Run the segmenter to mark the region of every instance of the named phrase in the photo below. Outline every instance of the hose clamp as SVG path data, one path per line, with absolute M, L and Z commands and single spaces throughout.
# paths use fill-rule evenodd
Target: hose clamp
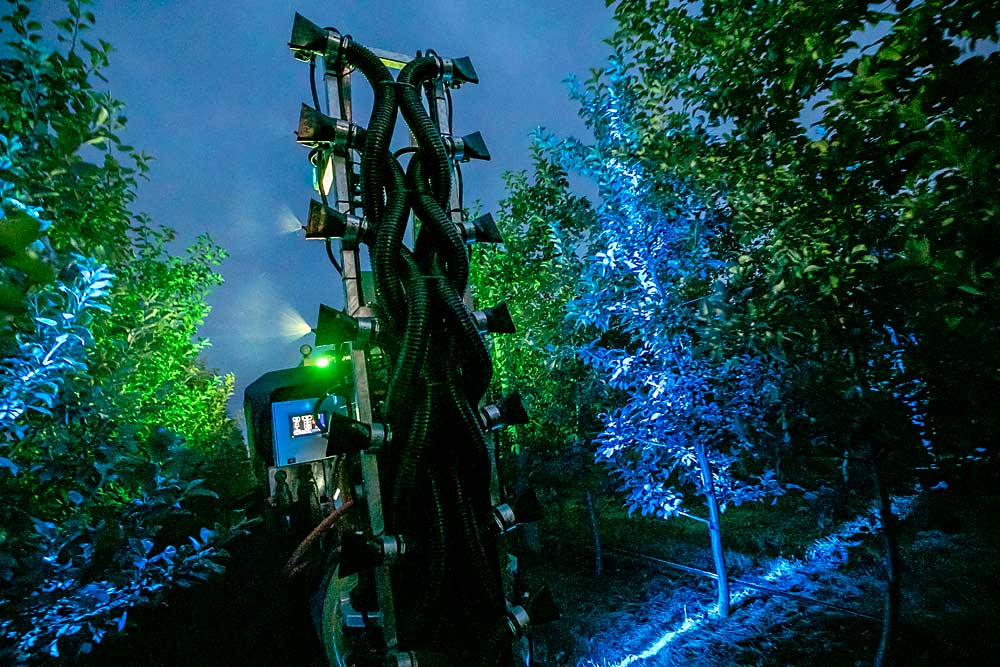
M 370 426 L 370 438 L 371 448 L 376 449 L 392 442 L 392 432 L 388 425 L 383 423 L 372 423 Z
M 345 226 L 341 241 L 345 248 L 357 248 L 359 241 L 364 240 L 367 230 L 367 221 L 363 218 L 357 216 L 350 213 L 344 213 Z M 359 334 L 366 335 L 366 332 L 362 331 L 365 325 L 359 319 Z
M 327 37 L 326 48 L 323 55 L 325 65 L 327 69 L 341 64 L 341 60 L 345 57 L 346 52 L 350 45 L 351 39 L 351 35 L 342 35 L 336 29 L 327 28 Z
M 405 542 L 400 538 L 395 536 L 385 535 L 381 539 L 381 548 L 384 556 L 387 561 L 391 561 L 396 558 L 405 554 L 406 550 Z
M 418 666 L 411 652 L 398 653 L 394 652 L 387 655 L 387 667 L 418 667 Z
M 434 59 L 437 70 L 437 79 L 447 85 L 452 81 L 454 74 L 454 66 L 450 59 L 443 59 L 433 50 L 429 49 L 424 56 Z
M 465 221 L 456 223 L 465 242 L 470 243 L 475 242 L 476 238 L 476 229 L 472 222 Z M 475 311 L 477 327 L 481 330 L 485 330 L 485 313 L 483 316 L 482 325 L 480 318 L 480 311 Z
M 501 424 L 502 415 L 497 405 L 493 404 L 489 404 L 480 409 L 480 415 L 486 428 L 490 430 Z
M 461 138 L 455 138 L 448 136 L 442 136 L 446 149 L 451 154 L 454 161 L 459 162 L 468 161 L 463 158 L 465 158 L 465 141 Z
M 488 321 L 486 312 L 482 310 L 477 310 L 472 313 L 475 321 L 476 328 L 480 331 L 488 331 Z M 465 224 L 460 224 L 462 234 L 465 239 L 468 240 L 469 234 L 466 228 Z M 472 231 L 474 235 L 474 228 Z
M 341 119 L 336 119 L 338 132 L 342 134 L 344 138 L 344 149 L 349 150 L 358 146 L 361 142 L 359 139 L 361 128 L 357 124 Z
M 527 611 L 521 606 L 513 606 L 508 613 L 508 624 L 515 637 L 520 637 L 524 632 L 530 621 Z
M 357 347 L 364 347 L 370 344 L 376 337 L 379 332 L 380 326 L 378 320 L 372 317 L 357 317 L 358 331 L 353 342 Z M 364 228 L 359 223 L 358 230 L 359 237 Z M 353 216 L 349 216 L 357 220 L 361 220 Z
M 380 89 L 390 89 L 394 90 L 400 84 L 393 79 L 389 78 L 387 79 L 383 79 L 375 83 L 373 87 L 377 90 Z
M 512 507 L 509 504 L 505 503 L 494 507 L 495 517 L 498 527 L 502 533 L 506 532 L 515 527 L 518 522 Z

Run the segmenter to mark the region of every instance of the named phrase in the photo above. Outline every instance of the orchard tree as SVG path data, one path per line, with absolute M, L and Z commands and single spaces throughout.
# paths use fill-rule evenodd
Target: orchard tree
M 838 3 L 626 0 L 614 4 L 619 29 L 612 41 L 624 73 L 619 84 L 631 93 L 638 132 L 634 154 L 651 169 L 681 179 L 701 201 L 716 202 L 732 249 L 723 259 L 731 312 L 711 326 L 723 336 L 742 335 L 750 348 L 765 349 L 782 362 L 782 415 L 793 441 L 845 453 L 872 474 L 886 541 L 887 593 L 884 626 L 876 663 L 889 664 L 899 599 L 899 557 L 890 498 L 893 488 L 912 487 L 914 466 L 948 468 L 996 440 L 1000 324 L 996 283 L 999 266 L 997 107 L 993 92 L 1000 65 L 997 49 L 1000 3 L 947 0 Z
M 496 222 L 504 242 L 500 247 L 483 245 L 473 268 L 472 283 L 479 306 L 507 303 L 517 333 L 494 335 L 491 342 L 495 368 L 494 391 L 498 396 L 518 391 L 528 407 L 531 422 L 501 432 L 506 442 L 501 455 L 515 459 L 520 484 L 526 484 L 529 476 L 560 492 L 583 498 L 595 545 L 595 572 L 600 573 L 601 554 L 594 507 L 594 493 L 602 486 L 591 456 L 593 438 L 600 429 L 596 416 L 606 399 L 602 379 L 581 361 L 575 350 L 595 332 L 575 330 L 566 323 L 567 305 L 579 295 L 579 277 L 594 246 L 594 213 L 587 199 L 571 194 L 566 172 L 543 153 L 540 131 L 535 134 L 531 149 L 534 173 L 505 173 L 506 198 L 501 202 Z
M 777 497 L 788 487 L 779 480 L 769 453 L 778 451 L 765 425 L 776 422 L 780 367 L 772 357 L 750 344 L 746 336 L 716 326 L 734 311 L 725 258 L 732 250 L 722 200 L 699 198 L 680 177 L 636 158 L 643 129 L 637 122 L 627 73 L 614 62 L 585 88 L 574 88 L 585 119 L 595 133 L 596 145 L 550 139 L 546 144 L 557 162 L 572 167 L 595 180 L 602 199 L 594 238 L 602 245 L 583 271 L 582 295 L 571 304 L 569 315 L 574 326 L 603 333 L 578 352 L 624 399 L 604 417 L 597 455 L 620 480 L 630 508 L 665 519 L 678 515 L 702 521 L 708 525 L 718 580 L 718 614 L 729 614 L 729 596 L 719 516 L 727 506 Z M 705 516 L 696 510 L 692 498 L 701 495 Z
M 119 282 L 128 286 L 127 290 L 114 290 L 114 310 L 95 327 L 96 348 L 92 357 L 92 370 L 101 384 L 117 387 L 121 412 L 139 415 L 146 429 L 165 428 L 183 437 L 189 447 L 206 454 L 233 455 L 220 447 L 229 430 L 225 404 L 233 390 L 233 375 L 223 376 L 207 371 L 197 358 L 209 342 L 198 337 L 198 330 L 210 309 L 205 300 L 211 289 L 223 281 L 214 268 L 225 259 L 225 252 L 203 234 L 182 256 L 169 255 L 168 244 L 176 238 L 172 229 L 150 227 L 141 219 L 133 228 L 132 255 L 127 262 L 115 268 Z
M 3 25 L 12 57 L 0 62 L 0 110 L 5 130 L 20 146 L 18 161 L 7 178 L 15 189 L 30 193 L 30 205 L 44 209 L 47 219 L 59 221 L 47 230 L 44 246 L 54 262 L 70 253 L 99 258 L 117 277 L 111 291 L 111 316 L 95 323 L 95 344 L 89 364 L 94 385 L 99 385 L 121 413 L 137 415 L 145 435 L 165 427 L 208 454 L 209 444 L 232 438 L 233 428 L 224 411 L 234 378 L 212 374 L 199 365 L 198 356 L 207 343 L 196 339 L 197 329 L 209 311 L 204 296 L 222 281 L 215 269 L 225 257 L 225 252 L 203 236 L 182 257 L 171 256 L 168 246 L 176 237 L 172 230 L 155 226 L 144 216 L 130 212 L 139 182 L 147 176 L 150 157 L 120 140 L 125 120 L 123 104 L 93 87 L 112 50 L 108 42 L 90 37 L 96 19 L 79 0 L 67 0 L 67 17 L 54 22 L 59 48 L 54 50 L 42 39 L 42 26 L 31 17 L 29 3 L 15 2 Z
M 92 87 L 110 53 L 110 45 L 86 39 L 95 19 L 82 2 L 67 0 L 67 18 L 55 22 L 58 48 L 47 46 L 26 2 L 10 2 L 7 14 L 0 18 L 7 57 L 0 67 L 0 351 L 0 662 L 22 664 L 47 663 L 89 652 L 109 633 L 122 630 L 133 605 L 154 603 L 175 586 L 191 585 L 221 570 L 226 540 L 245 526 L 222 511 L 200 477 L 246 451 L 223 409 L 232 381 L 204 370 L 196 356 L 204 344 L 191 338 L 207 310 L 203 296 L 219 279 L 213 268 L 222 258 L 221 250 L 202 239 L 185 258 L 169 257 L 165 245 L 173 236 L 129 211 L 148 158 L 120 141 L 121 105 Z
M 564 170 L 543 155 L 537 136 L 532 148 L 534 171 L 530 182 L 526 173 L 505 173 L 507 192 L 496 221 L 504 241 L 502 246 L 485 246 L 472 278 L 478 304 L 484 306 L 506 303 L 518 332 L 493 336 L 492 347 L 496 368 L 494 375 L 497 393 L 520 392 L 534 415 L 531 424 L 517 428 L 512 445 L 514 450 L 526 449 L 536 456 L 552 456 L 581 439 L 581 426 L 590 420 L 575 391 L 566 391 L 574 383 L 587 400 L 594 378 L 589 377 L 575 354 L 575 346 L 583 340 L 566 327 L 566 306 L 578 293 L 578 279 L 588 250 L 594 214 L 587 199 L 571 194 Z
M 475 269 L 474 286 L 477 303 L 484 307 L 506 302 L 518 332 L 493 336 L 492 349 L 496 366 L 495 377 L 499 394 L 518 390 L 535 414 L 531 424 L 517 429 L 513 448 L 529 448 L 535 456 L 558 452 L 580 437 L 578 402 L 566 386 L 586 375 L 574 352 L 574 343 L 581 341 L 565 324 L 566 305 L 578 295 L 577 281 L 587 255 L 594 215 L 587 199 L 571 194 L 565 171 L 545 156 L 538 142 L 541 135 L 537 135 L 531 149 L 534 169 L 530 182 L 527 173 L 505 173 L 506 197 L 501 203 L 496 222 L 504 242 L 501 247 L 483 245 Z

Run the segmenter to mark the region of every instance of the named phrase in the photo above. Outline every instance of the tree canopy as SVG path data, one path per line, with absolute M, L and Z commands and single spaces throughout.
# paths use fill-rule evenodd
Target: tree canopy
M 788 482 L 832 477 L 834 468 L 821 460 L 843 455 L 843 470 L 873 474 L 888 542 L 889 598 L 899 593 L 889 492 L 911 488 L 918 478 L 933 483 L 968 461 L 986 457 L 997 430 L 997 268 L 997 111 L 990 82 L 997 76 L 999 4 L 947 0 L 839 3 L 623 0 L 614 4 L 617 24 L 611 61 L 575 92 L 596 142 L 550 138 L 546 148 L 556 163 L 594 177 L 600 189 L 600 252 L 594 255 L 569 317 L 619 336 L 582 347 L 582 355 L 629 397 L 605 417 L 598 455 L 611 461 L 633 508 L 668 516 L 681 508 L 683 472 L 705 450 L 717 490 L 737 501 L 780 493 Z M 710 490 L 704 467 L 688 480 L 701 495 Z
M 224 540 L 244 525 L 222 513 L 202 481 L 206 476 L 233 491 L 246 482 L 245 447 L 224 407 L 234 379 L 206 370 L 197 357 L 206 344 L 195 335 L 208 310 L 204 296 L 222 280 L 214 269 L 226 254 L 206 237 L 198 240 L 183 256 L 171 255 L 174 233 L 131 211 L 139 181 L 146 176 L 149 157 L 124 143 L 119 136 L 125 122 L 123 105 L 97 88 L 112 46 L 89 37 L 96 20 L 83 1 L 67 0 L 65 17 L 54 22 L 56 44 L 46 42 L 47 29 L 33 19 L 29 3 L 12 2 L 1 23 L 7 57 L 0 61 L 0 193 L 3 197 L 0 225 L 0 379 L 0 613 L 5 659 L 26 664 L 89 652 L 107 633 L 124 628 L 129 607 L 156 600 L 175 585 L 187 585 L 221 570 Z
M 564 319 L 568 302 L 580 296 L 579 278 L 593 244 L 593 211 L 587 199 L 571 194 L 565 171 L 544 154 L 539 132 L 532 147 L 533 173 L 506 173 L 507 196 L 500 204 L 497 225 L 505 242 L 499 247 L 484 247 L 473 267 L 472 281 L 477 301 L 482 307 L 506 302 L 518 332 L 492 336 L 492 351 L 495 365 L 494 392 L 498 395 L 519 391 L 533 416 L 530 424 L 519 426 L 508 436 L 509 448 L 529 460 L 531 471 L 564 477 L 569 469 L 575 474 L 590 469 L 589 444 L 597 429 L 596 416 L 604 400 L 601 380 L 586 368 L 576 353 L 577 346 L 585 343 L 588 332 L 575 331 Z
M 997 70 L 997 3 L 928 2 L 838 3 L 624 2 L 615 7 L 620 28 L 614 39 L 637 105 L 636 118 L 642 128 L 638 158 L 674 173 L 724 214 L 732 247 L 726 284 L 740 312 L 717 325 L 742 332 L 757 346 L 780 355 L 795 372 L 796 426 L 832 443 L 864 427 L 858 420 L 873 404 L 885 420 L 914 426 L 896 434 L 935 443 L 938 453 L 967 451 L 996 432 L 990 387 L 996 383 L 996 192 L 990 185 L 997 178 L 996 111 L 988 90 Z

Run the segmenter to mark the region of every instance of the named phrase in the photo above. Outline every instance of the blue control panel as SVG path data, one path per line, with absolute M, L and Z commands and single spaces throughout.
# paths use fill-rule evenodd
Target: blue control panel
M 328 417 L 332 412 L 347 415 L 347 406 L 343 399 L 336 396 L 327 397 L 317 411 L 316 407 L 317 398 L 307 398 L 272 403 L 272 425 L 274 440 L 275 465 L 283 466 L 320 460 L 326 458 L 327 436 L 325 432 Z

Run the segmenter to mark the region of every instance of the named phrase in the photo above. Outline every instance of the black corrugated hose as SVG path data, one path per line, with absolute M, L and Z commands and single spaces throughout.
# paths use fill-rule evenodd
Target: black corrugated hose
M 401 270 L 399 252 L 403 245 L 403 240 L 410 210 L 409 197 L 404 173 L 396 160 L 390 156 L 382 156 L 387 161 L 390 177 L 386 212 L 375 233 L 371 247 L 373 275 L 378 303 L 381 305 L 380 315 L 390 330 L 402 328 L 403 324 L 398 321 L 405 309 L 405 296 L 400 274 Z
M 393 503 L 397 521 L 402 520 L 402 524 L 416 516 L 414 499 L 417 498 L 417 490 L 419 486 L 421 468 L 427 465 L 426 450 L 431 430 L 432 414 L 434 403 L 434 386 L 425 387 L 423 399 L 415 413 L 409 435 L 409 439 L 401 455 L 393 490 Z
M 395 333 L 402 339 L 391 377 L 388 396 L 386 404 L 387 416 L 405 421 L 413 412 L 414 399 L 417 393 L 423 367 L 429 351 L 431 323 L 431 299 L 426 280 L 419 270 L 408 250 L 401 248 L 400 256 L 405 267 L 405 281 L 404 285 L 407 298 L 407 314 L 405 331 Z
M 420 87 L 424 81 L 432 80 L 441 74 L 438 59 L 430 57 L 415 58 L 403 68 L 398 77 L 400 111 L 414 135 L 421 150 L 420 155 L 428 166 L 428 175 L 433 186 L 432 193 L 442 207 L 446 207 L 450 198 L 451 186 L 451 168 L 448 154 L 442 137 L 420 100 Z
M 347 60 L 358 68 L 374 90 L 374 102 L 363 153 L 361 168 L 363 191 L 363 207 L 370 224 L 377 228 L 383 217 L 384 197 L 384 180 L 388 165 L 384 162 L 384 155 L 388 153 L 397 117 L 397 98 L 394 80 L 389 70 L 374 53 L 354 40 L 350 40 L 346 53 Z
M 441 268 L 455 288 L 464 290 L 469 281 L 469 258 L 465 243 L 458 228 L 437 201 L 426 188 L 422 188 L 424 168 L 422 160 L 413 159 L 407 171 L 407 178 L 412 194 L 412 209 L 422 223 L 415 250 L 415 255 L 423 268 L 428 271 L 433 271 L 435 266 L 430 257 L 440 257 L 443 265 Z
M 408 583 L 424 589 L 421 602 L 407 599 L 399 606 L 424 618 L 401 619 L 401 643 L 450 653 L 457 664 L 472 664 L 474 657 L 493 665 L 506 654 L 499 636 L 486 641 L 472 629 L 503 625 L 506 611 L 497 553 L 487 553 L 484 526 L 489 525 L 491 468 L 486 433 L 478 415 L 478 404 L 488 390 L 493 370 L 489 353 L 462 295 L 469 285 L 469 257 L 463 238 L 448 213 L 451 190 L 451 159 L 442 136 L 421 102 L 421 85 L 441 75 L 438 58 L 416 58 L 404 67 L 396 82 L 375 54 L 352 40 L 345 54 L 371 84 L 376 98 L 365 139 L 361 165 L 365 219 L 368 224 L 382 341 L 391 369 L 385 416 L 394 434 L 388 478 L 393 485 L 389 525 L 420 553 L 404 556 L 403 572 L 422 575 L 423 580 Z M 397 112 L 397 105 L 419 144 L 405 173 L 389 150 Z M 422 223 L 413 254 L 402 244 L 410 208 Z M 466 575 L 448 580 L 450 571 Z M 445 637 L 442 629 L 459 630 Z

